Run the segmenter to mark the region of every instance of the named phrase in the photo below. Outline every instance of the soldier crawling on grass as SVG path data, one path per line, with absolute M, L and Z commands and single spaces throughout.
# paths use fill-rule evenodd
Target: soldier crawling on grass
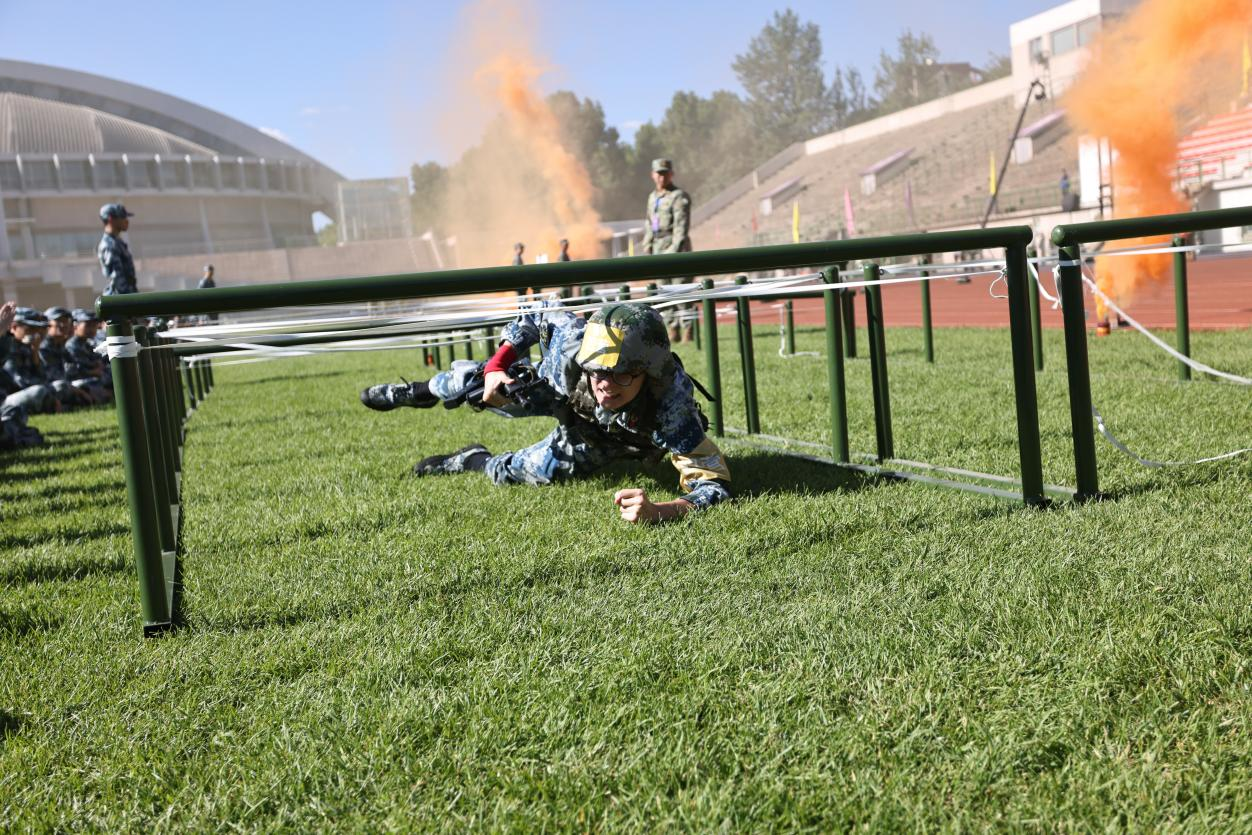
M 505 329 L 498 352 L 486 363 L 459 361 L 427 382 L 375 385 L 360 392 L 364 405 L 383 412 L 402 406 L 429 408 L 441 402 L 449 408 L 480 395 L 482 404 L 505 416 L 552 416 L 559 423 L 546 438 L 525 449 L 493 455 L 483 445 L 473 444 L 453 453 L 425 458 L 413 468 L 418 476 L 474 471 L 486 473 L 496 484 L 547 484 L 588 474 L 616 460 L 658 461 L 668 452 L 686 495 L 673 501 L 653 502 L 642 488 L 617 490 L 613 500 L 626 522 L 661 522 L 728 500 L 730 473 L 722 453 L 705 432 L 708 422 L 693 399 L 693 383 L 672 351 L 663 320 L 654 310 L 642 304 L 609 304 L 585 320 L 553 304 L 525 312 Z M 536 368 L 518 360 L 538 342 L 544 357 Z M 518 385 L 518 378 L 534 377 L 532 385 Z M 516 391 L 511 403 L 504 394 Z

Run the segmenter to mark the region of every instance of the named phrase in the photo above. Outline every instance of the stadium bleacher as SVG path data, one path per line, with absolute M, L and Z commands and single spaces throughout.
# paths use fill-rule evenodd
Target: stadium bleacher
M 888 234 L 957 226 L 980 222 L 988 199 L 990 160 L 999 170 L 1020 111 L 1010 96 L 944 115 L 923 124 L 891 131 L 810 155 L 798 154 L 763 177 L 764 168 L 758 170 L 757 185 L 699 220 L 692 234 L 698 249 L 788 242 L 792 235 L 792 211 L 770 196 L 782 184 L 797 181 L 798 185 L 786 190 L 800 203 L 801 235 L 803 240 L 837 239 L 845 234 L 844 192 L 851 196 L 857 236 Z M 1037 149 L 1029 162 L 1009 164 L 999 196 L 997 215 L 1026 210 L 1060 209 L 1059 182 L 1062 170 L 1068 170 L 1073 191 L 1078 192 L 1076 141 L 1064 126 L 1059 139 Z M 905 169 L 875 187 L 871 195 L 862 195 L 861 175 L 895 154 L 911 149 Z M 1037 120 L 1059 110 L 1053 102 L 1045 102 L 1042 108 L 1032 104 L 1030 115 Z M 773 201 L 772 213 L 763 212 L 762 199 Z M 906 187 L 911 192 L 912 212 L 907 206 Z

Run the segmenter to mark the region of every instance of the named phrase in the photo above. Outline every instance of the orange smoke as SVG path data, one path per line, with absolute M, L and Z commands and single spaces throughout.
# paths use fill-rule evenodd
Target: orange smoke
M 1068 118 L 1079 131 L 1106 138 L 1118 155 L 1112 165 L 1114 216 L 1121 218 L 1188 211 L 1188 202 L 1173 190 L 1178 145 L 1185 124 L 1215 112 L 1238 92 L 1240 50 L 1252 15 L 1252 0 L 1145 0 L 1123 22 L 1101 34 L 1086 71 L 1065 96 Z M 1167 255 L 1097 258 L 1097 275 L 1100 288 L 1120 303 L 1128 304 L 1139 286 L 1166 277 L 1170 262 Z M 1157 237 L 1120 242 L 1125 246 L 1156 244 L 1169 239 Z
M 600 218 L 593 206 L 595 189 L 585 167 L 563 143 L 559 121 L 537 85 L 546 68 L 526 44 L 529 21 L 534 19 L 519 0 L 478 0 L 465 11 L 466 28 L 457 42 L 458 80 L 464 83 L 443 120 L 453 123 L 438 126 L 445 134 L 454 132 L 461 122 L 473 121 L 475 110 L 482 117 L 473 128 L 487 122 L 486 131 L 451 169 L 443 224 L 456 236 L 460 267 L 509 264 L 514 241 L 526 244 L 525 261 L 532 264 L 541 253 L 555 261 L 560 238 L 568 238 L 574 259 L 598 258 L 600 247 Z

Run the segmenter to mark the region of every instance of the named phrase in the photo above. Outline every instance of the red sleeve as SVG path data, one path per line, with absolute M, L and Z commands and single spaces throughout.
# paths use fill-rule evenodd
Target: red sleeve
M 497 372 L 507 372 L 508 368 L 519 358 L 512 344 L 508 342 L 503 342 L 497 351 L 485 365 L 483 369 L 484 373 Z

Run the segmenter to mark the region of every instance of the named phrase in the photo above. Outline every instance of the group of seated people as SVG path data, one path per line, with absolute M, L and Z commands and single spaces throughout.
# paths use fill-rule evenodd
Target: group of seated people
M 43 440 L 38 431 L 27 425 L 27 415 L 59 412 L 63 410 L 111 402 L 112 396 L 111 374 L 107 360 L 96 352 L 100 322 L 90 310 L 53 307 L 43 312 L 9 302 L 0 307 L 0 413 L 0 449 L 12 449 L 40 445 Z

